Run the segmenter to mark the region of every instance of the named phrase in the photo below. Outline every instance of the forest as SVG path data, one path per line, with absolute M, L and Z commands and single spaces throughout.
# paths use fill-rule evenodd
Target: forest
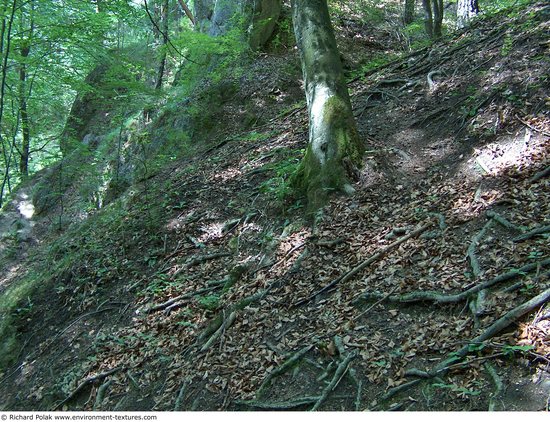
M 0 0 L 0 411 L 550 411 L 550 4 L 537 0 Z

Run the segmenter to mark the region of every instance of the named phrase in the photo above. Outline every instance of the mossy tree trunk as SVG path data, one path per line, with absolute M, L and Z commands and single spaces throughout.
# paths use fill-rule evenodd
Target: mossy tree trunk
M 308 207 L 311 211 L 324 205 L 329 194 L 336 191 L 353 192 L 350 181 L 361 163 L 362 147 L 358 135 L 342 66 L 328 10 L 327 0 L 292 0 L 292 7 L 294 30 L 302 64 L 309 117 L 309 142 L 305 156 L 293 180 L 294 187 L 308 198 Z

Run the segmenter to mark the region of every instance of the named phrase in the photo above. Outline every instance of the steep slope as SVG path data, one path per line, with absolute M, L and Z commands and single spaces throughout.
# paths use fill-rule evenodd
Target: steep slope
M 478 22 L 473 28 L 350 82 L 355 112 L 368 154 L 354 197 L 334 199 L 312 225 L 301 219 L 301 203 L 280 199 L 287 192 L 287 176 L 297 165 L 307 141 L 307 118 L 297 77 L 299 70 L 296 56 L 258 58 L 241 80 L 235 79 L 232 97 L 220 99 L 207 145 L 199 145 L 189 158 L 174 160 L 135 182 L 124 195 L 32 253 L 29 263 L 33 272 L 10 281 L 12 286 L 34 277 L 44 277 L 43 286 L 12 315 L 19 341 L 14 365 L 6 369 L 0 384 L 3 409 L 189 410 L 194 409 L 451 410 L 539 410 L 547 406 L 550 319 L 545 296 L 533 306 L 518 310 L 499 331 L 487 331 L 507 313 L 548 292 L 548 159 L 550 119 L 548 112 L 548 6 L 539 3 Z M 157 121 L 157 134 L 183 120 L 168 107 Z

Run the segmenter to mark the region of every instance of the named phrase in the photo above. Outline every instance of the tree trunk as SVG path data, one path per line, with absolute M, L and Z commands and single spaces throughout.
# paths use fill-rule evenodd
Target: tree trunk
M 440 38 L 442 35 L 442 25 L 444 13 L 443 0 L 432 0 L 433 10 L 433 21 L 434 19 L 433 28 L 433 34 L 434 38 Z
M 432 11 L 431 0 L 423 0 L 424 16 L 424 23 L 426 32 L 429 38 L 433 38 L 434 34 L 433 29 L 433 15 Z M 438 0 L 433 0 L 436 1 Z
M 427 35 L 431 38 L 438 38 L 442 36 L 442 25 L 444 13 L 443 0 L 423 0 L 424 14 L 424 19 L 425 27 Z
M 457 7 L 457 28 L 461 28 L 465 27 L 470 23 L 471 19 L 475 17 L 479 13 L 479 9 L 478 0 L 458 0 Z
M 21 41 L 20 51 L 21 59 L 19 70 L 19 105 L 21 117 L 22 140 L 22 144 L 20 152 L 20 164 L 19 168 L 22 178 L 28 177 L 28 167 L 30 155 L 30 125 L 27 107 L 27 99 L 30 95 L 27 86 L 27 60 L 30 53 L 34 30 L 34 4 L 32 0 L 30 2 L 30 21 L 27 38 Z M 24 9 L 22 6 L 21 11 L 21 33 L 25 32 L 23 27 L 24 17 Z
M 162 86 L 163 77 L 166 63 L 167 56 L 167 52 L 166 50 L 168 42 L 168 37 L 169 25 L 168 18 L 169 0 L 163 0 L 160 12 L 162 29 L 162 35 L 161 56 L 155 85 L 155 89 L 160 89 Z
M 327 0 L 292 0 L 292 7 L 294 30 L 302 64 L 309 118 L 309 142 L 305 156 L 293 180 L 294 187 L 307 197 L 310 211 L 325 204 L 329 192 L 336 191 L 353 192 L 350 182 L 350 177 L 361 163 L 362 148 L 357 131 L 341 63 L 328 11 Z
M 405 4 L 403 18 L 403 24 L 408 25 L 413 22 L 414 18 L 415 10 L 415 6 L 416 0 L 405 0 Z

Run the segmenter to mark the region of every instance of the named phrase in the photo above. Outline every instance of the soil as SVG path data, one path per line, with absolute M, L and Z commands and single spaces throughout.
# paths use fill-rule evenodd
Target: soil
M 315 218 L 304 218 L 299 201 L 278 199 L 288 163 L 297 162 L 307 143 L 307 116 L 299 84 L 280 69 L 298 69 L 296 54 L 260 57 L 239 84 L 244 88 L 220 106 L 223 134 L 200 154 L 177 162 L 136 186 L 133 196 L 129 195 L 124 224 L 141 228 L 120 239 L 105 241 L 116 260 L 112 274 L 94 283 L 77 284 L 84 265 L 39 293 L 19 330 L 22 347 L 17 362 L 0 380 L 1 410 L 308 410 L 314 406 L 325 391 L 329 392 L 319 410 L 549 410 L 550 314 L 543 303 L 482 344 L 472 344 L 463 365 L 454 365 L 438 375 L 430 372 L 508 312 L 549 288 L 548 268 L 544 266 L 487 290 L 476 315 L 476 298 L 449 304 L 418 303 L 400 304 L 391 300 L 410 292 L 458 293 L 509 271 L 548 257 L 548 235 L 534 236 L 523 242 L 513 240 L 518 234 L 549 224 L 548 178 L 537 175 L 548 168 L 550 117 L 548 110 L 548 6 L 538 2 L 517 14 L 478 21 L 472 28 L 349 83 L 354 111 L 366 149 L 364 166 L 353 197 L 336 196 Z M 431 221 L 429 229 L 395 246 L 357 274 L 318 294 L 322 289 L 413 230 Z M 90 383 L 75 395 L 71 395 L 82 381 L 115 368 L 118 372 Z M 269 379 L 299 351 L 311 347 L 294 365 Z M 147 212 L 163 220 L 153 232 L 146 227 Z M 21 220 L 15 201 L 3 221 Z M 481 269 L 476 275 L 468 251 L 471 245 Z M 0 283 L 15 283 L 6 266 Z M 270 83 L 259 78 L 264 69 L 272 69 Z M 26 260 L 22 250 L 13 256 L 12 265 Z M 226 283 L 236 268 L 244 268 L 243 275 Z M 150 310 L 177 297 L 176 306 Z M 252 102 L 263 111 L 248 118 Z M 27 230 L 31 245 L 44 241 Z M 103 400 L 96 400 L 101 385 L 108 391 Z M 490 212 L 496 213 L 510 224 L 499 223 Z M 19 204 L 29 192 L 20 190 Z M 245 119 L 252 127 L 242 131 Z M 263 394 L 257 393 L 268 378 Z M 349 355 L 351 364 L 341 366 Z

